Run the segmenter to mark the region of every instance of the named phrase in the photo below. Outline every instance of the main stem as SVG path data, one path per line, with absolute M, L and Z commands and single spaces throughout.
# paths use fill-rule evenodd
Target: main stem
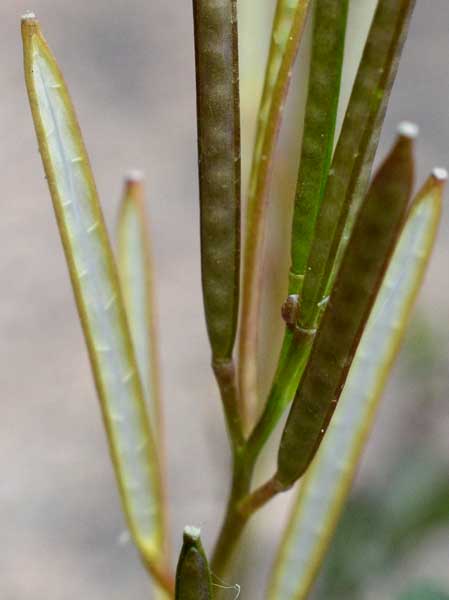
M 244 515 L 239 510 L 239 505 L 242 499 L 247 496 L 250 491 L 251 482 L 254 470 L 255 461 L 256 457 L 249 456 L 244 447 L 234 452 L 233 461 L 233 472 L 231 489 L 226 511 L 220 533 L 212 556 L 211 565 L 212 572 L 220 577 L 225 576 L 228 567 L 233 554 L 240 539 L 241 535 L 250 515 Z
M 275 427 L 295 390 L 306 361 L 311 343 L 311 337 L 302 335 L 294 335 L 287 331 L 277 373 L 264 411 L 257 425 L 248 440 L 244 440 L 239 436 L 233 435 L 231 427 L 232 419 L 227 416 L 228 428 L 230 435 L 233 452 L 233 471 L 231 489 L 225 515 L 222 526 L 212 557 L 211 566 L 214 573 L 221 577 L 225 576 L 231 559 L 245 527 L 250 517 L 261 504 L 256 501 L 252 507 L 254 498 L 250 496 L 252 479 L 255 465 L 258 457 L 267 439 Z M 281 490 L 269 485 L 262 496 L 268 499 Z M 245 505 L 241 505 L 243 500 L 251 500 L 249 510 L 245 510 Z M 226 411 L 226 405 L 235 406 L 234 402 L 226 402 L 226 394 L 222 394 Z M 220 382 L 220 375 L 216 378 Z M 236 387 L 232 387 L 234 394 Z

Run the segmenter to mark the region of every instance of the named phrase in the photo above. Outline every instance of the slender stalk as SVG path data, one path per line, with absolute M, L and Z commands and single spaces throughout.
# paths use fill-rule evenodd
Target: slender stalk
M 264 87 L 258 117 L 258 126 L 253 156 L 247 212 L 241 318 L 239 341 L 239 387 L 241 394 L 245 421 L 248 422 L 249 414 L 257 405 L 257 374 L 256 361 L 258 316 L 259 312 L 262 266 L 262 257 L 268 189 L 272 171 L 274 152 L 293 66 L 305 24 L 309 0 L 278 0 L 272 31 L 272 39 L 267 66 Z
M 211 563 L 212 572 L 220 577 L 225 576 L 230 562 L 250 515 L 244 515 L 239 510 L 239 504 L 242 499 L 247 496 L 249 492 L 254 469 L 254 461 L 249 461 L 244 451 L 234 454 L 233 474 L 230 494 L 224 519 L 213 553 Z
M 253 492 L 242 500 L 238 508 L 240 513 L 246 517 L 248 517 L 255 513 L 257 510 L 261 508 L 278 494 L 285 491 L 287 488 L 280 484 L 276 477 L 272 477 Z
M 238 397 L 236 379 L 236 372 L 233 360 L 224 362 L 214 362 L 212 365 L 218 386 L 219 386 L 227 428 L 233 452 L 239 451 L 237 450 L 243 447 L 245 441 L 244 438 L 240 413 L 238 403 Z
M 262 414 L 248 440 L 248 453 L 252 456 L 257 457 L 279 421 L 285 409 L 293 398 L 301 376 L 306 366 L 308 357 L 310 353 L 314 337 L 304 332 L 294 332 L 287 330 L 277 370 L 266 405 Z

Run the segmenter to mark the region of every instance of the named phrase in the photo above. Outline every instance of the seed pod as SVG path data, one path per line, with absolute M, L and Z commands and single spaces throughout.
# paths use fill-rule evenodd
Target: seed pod
M 194 527 L 186 527 L 183 536 L 184 540 L 177 566 L 175 600 L 212 600 L 212 589 L 211 576 L 207 560 L 200 539 L 200 530 Z
M 336 258 L 341 255 L 338 250 L 349 215 L 358 211 L 361 201 L 365 196 L 389 96 L 396 74 L 399 60 L 407 32 L 415 0 L 379 0 L 358 71 L 332 164 L 316 226 L 313 243 L 310 251 L 303 288 L 300 326 L 307 329 L 315 327 L 320 314 L 319 303 L 326 295 Z
M 130 171 L 125 178 L 123 194 L 117 228 L 117 262 L 129 325 L 147 403 L 149 407 L 155 435 L 160 443 L 162 436 L 162 422 L 159 371 L 159 358 L 155 306 L 153 259 L 145 205 L 144 177 L 140 171 Z
M 249 413 L 253 412 L 257 405 L 257 342 L 259 313 L 261 300 L 261 285 L 263 268 L 263 245 L 265 233 L 269 189 L 277 138 L 280 127 L 294 63 L 304 30 L 311 3 L 310 0 L 277 0 L 271 35 L 271 42 L 265 74 L 265 79 L 257 119 L 257 128 L 252 162 L 246 215 L 244 263 L 242 285 L 242 304 L 239 343 L 239 388 Z
M 22 19 L 25 76 L 28 94 L 40 150 L 58 224 L 102 410 L 112 459 L 127 521 L 135 543 L 148 566 L 155 574 L 160 572 L 160 555 L 163 544 L 163 530 L 161 480 L 157 453 L 144 401 L 144 394 L 129 330 L 115 263 L 107 231 L 104 222 L 93 176 L 73 105 L 59 67 L 41 32 L 40 26 L 34 14 L 28 12 Z M 162 573 L 158 579 L 168 590 L 172 585 Z
M 300 165 L 298 177 L 292 228 L 290 294 L 300 293 L 300 286 L 305 273 L 317 215 L 322 199 L 332 157 L 333 146 L 341 79 L 348 8 L 348 0 L 318 0 L 315 9 L 312 51 Z
M 240 266 L 240 120 L 236 0 L 193 0 L 196 65 L 198 141 L 200 201 L 202 280 L 207 328 L 214 360 L 223 360 L 231 357 L 235 339 L 238 314 Z
M 376 176 L 362 206 L 312 349 L 309 361 L 299 386 L 283 433 L 279 450 L 277 480 L 287 487 L 291 485 L 303 474 L 310 463 L 320 443 L 337 403 L 356 349 L 380 285 L 399 232 L 410 196 L 413 183 L 413 170 L 412 139 L 403 134 L 402 128 L 400 137 Z
M 441 215 L 443 185 L 447 175 L 443 169 L 436 169 L 412 203 L 353 362 L 334 416 L 315 457 L 301 485 L 281 541 L 270 580 L 268 600 L 303 600 L 308 597 L 346 502 L 359 461 L 372 427 L 383 391 L 401 344 L 417 294 L 421 286 L 432 251 Z M 395 519 L 400 530 L 409 532 L 410 523 L 400 519 Z M 415 482 L 415 490 L 423 482 Z M 436 473 L 429 475 L 435 481 Z M 449 481 L 443 485 L 447 489 Z M 410 490 L 406 489 L 407 498 Z

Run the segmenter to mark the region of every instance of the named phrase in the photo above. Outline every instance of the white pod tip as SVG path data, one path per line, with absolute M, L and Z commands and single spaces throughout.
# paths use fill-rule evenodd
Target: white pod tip
M 193 526 L 186 526 L 184 529 L 184 536 L 189 539 L 194 540 L 199 540 L 201 532 L 200 528 Z
M 406 138 L 411 139 L 416 139 L 419 133 L 419 129 L 418 125 L 412 122 L 408 121 L 402 121 L 398 126 L 397 130 L 399 135 Z
M 145 178 L 143 171 L 136 169 L 132 169 L 128 171 L 127 171 L 125 175 L 125 181 L 131 183 L 142 182 Z
M 436 167 L 432 170 L 432 174 L 435 179 L 439 181 L 446 181 L 448 178 L 448 171 L 444 168 L 440 167 Z
M 34 20 L 36 19 L 36 15 L 34 12 L 30 11 L 26 11 L 21 17 L 21 20 L 24 21 L 30 20 Z

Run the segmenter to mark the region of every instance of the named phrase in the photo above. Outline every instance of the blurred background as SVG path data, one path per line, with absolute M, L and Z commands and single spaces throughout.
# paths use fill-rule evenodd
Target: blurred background
M 218 396 L 210 372 L 200 288 L 194 78 L 191 2 L 178 0 L 96 0 L 92 1 L 38 0 L 27 6 L 15 0 L 4 0 L 0 7 L 0 169 L 2 179 L 0 333 L 0 595 L 3 600 L 150 598 L 150 585 L 126 537 L 94 388 L 31 120 L 23 80 L 19 17 L 27 8 L 35 11 L 68 80 L 90 155 L 110 232 L 114 231 L 123 173 L 131 167 L 145 169 L 157 272 L 163 371 L 172 542 L 175 556 L 184 524 L 201 525 L 207 550 L 212 547 L 227 494 L 229 457 Z M 388 598 L 401 591 L 409 578 L 438 580 L 449 589 L 449 376 L 448 372 L 449 320 L 449 227 L 447 210 L 432 263 L 402 352 L 389 385 L 355 485 L 353 518 L 345 518 L 317 591 L 319 597 L 331 597 Z M 409 118 L 421 126 L 417 152 L 419 184 L 436 164 L 449 167 L 449 5 L 447 0 L 419 0 L 383 131 L 379 157 L 393 140 L 398 121 Z M 285 291 L 285 270 L 279 270 L 279 256 L 285 254 L 300 135 L 300 115 L 304 100 L 304 78 L 294 77 L 277 159 L 265 274 L 264 326 L 261 332 L 262 346 L 269 349 L 261 358 L 261 389 L 266 388 L 280 331 L 279 305 Z M 239 0 L 244 164 L 247 170 L 274 0 Z M 235 581 L 242 585 L 241 599 L 261 597 L 289 499 L 287 495 L 264 508 L 247 532 L 245 547 L 254 546 L 249 559 L 242 555 Z M 346 99 L 376 0 L 353 0 L 347 46 L 348 63 L 344 75 Z M 297 64 L 304 69 L 307 54 L 307 35 Z M 408 524 L 406 532 L 393 529 L 398 522 Z

